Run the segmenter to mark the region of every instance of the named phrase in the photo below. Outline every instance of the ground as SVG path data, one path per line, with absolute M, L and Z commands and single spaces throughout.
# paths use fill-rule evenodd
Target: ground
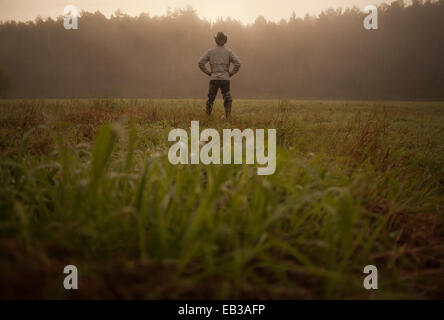
M 204 100 L 92 99 L 74 100 L 0 100 L 0 298 L 282 298 L 288 299 L 335 298 L 414 298 L 444 298 L 444 102 L 407 102 L 235 100 L 231 121 L 224 120 L 221 100 L 215 104 L 215 113 L 207 119 Z M 200 120 L 200 128 L 277 129 L 277 170 L 273 176 L 258 176 L 253 165 L 171 165 L 168 161 L 168 132 L 174 128 L 189 128 L 191 120 Z M 79 291 L 66 291 L 63 287 L 63 267 L 70 263 L 79 269 Z M 366 265 L 378 266 L 379 290 L 364 290 L 363 270 Z

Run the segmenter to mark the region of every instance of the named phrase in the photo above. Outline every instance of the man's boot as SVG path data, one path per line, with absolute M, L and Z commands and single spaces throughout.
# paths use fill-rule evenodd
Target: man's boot
M 225 110 L 225 118 L 228 119 L 230 118 L 231 112 L 231 102 L 227 102 L 224 104 Z
M 208 101 L 207 100 L 206 107 L 206 113 L 208 116 L 211 115 L 212 110 L 213 106 L 213 104 Z

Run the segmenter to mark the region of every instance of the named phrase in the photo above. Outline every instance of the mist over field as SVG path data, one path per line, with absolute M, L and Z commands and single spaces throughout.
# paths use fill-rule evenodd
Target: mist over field
M 197 70 L 197 60 L 207 48 L 214 46 L 213 35 L 221 30 L 228 35 L 228 47 L 234 50 L 242 60 L 242 70 L 233 81 L 233 93 L 234 97 L 251 98 L 395 99 L 444 99 L 444 0 L 434 2 L 415 1 L 410 7 L 398 2 L 379 6 L 379 30 L 364 30 L 363 23 L 366 14 L 357 9 L 329 9 L 317 16 L 298 17 L 288 11 L 288 19 L 276 23 L 259 16 L 253 24 L 246 25 L 228 18 L 211 23 L 199 17 L 191 7 L 170 11 L 164 16 L 154 17 L 144 14 L 134 18 L 118 11 L 109 19 L 99 12 L 83 12 L 79 21 L 79 30 L 64 30 L 62 18 L 42 20 L 26 23 L 5 22 L 0 25 L 0 66 L 10 79 L 9 89 L 3 92 L 4 97 L 130 97 L 191 98 L 206 97 L 207 79 Z

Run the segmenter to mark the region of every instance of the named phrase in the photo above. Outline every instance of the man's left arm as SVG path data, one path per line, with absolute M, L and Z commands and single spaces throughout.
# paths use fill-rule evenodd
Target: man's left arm
M 239 70 L 241 66 L 241 63 L 239 58 L 232 52 L 230 52 L 230 62 L 233 63 L 234 66 L 232 71 L 230 73 L 230 77 L 234 76 Z

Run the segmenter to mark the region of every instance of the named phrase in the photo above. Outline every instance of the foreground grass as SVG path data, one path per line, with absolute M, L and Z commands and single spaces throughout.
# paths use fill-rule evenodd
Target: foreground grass
M 409 102 L 256 101 L 248 100 L 236 101 L 233 118 L 230 123 L 222 119 L 222 105 L 216 105 L 216 112 L 210 119 L 203 116 L 202 101 L 192 100 L 46 100 L 0 101 L 0 280 L 0 297 L 81 298 L 444 298 L 444 240 L 443 209 L 444 104 Z M 255 166 L 171 166 L 167 160 L 168 132 L 174 128 L 189 128 L 191 120 L 200 120 L 200 128 L 277 128 L 277 172 L 272 176 L 257 176 Z M 63 266 L 74 263 L 79 269 L 79 291 L 69 292 L 62 288 Z M 379 291 L 363 290 L 363 267 L 371 263 L 379 268 Z

